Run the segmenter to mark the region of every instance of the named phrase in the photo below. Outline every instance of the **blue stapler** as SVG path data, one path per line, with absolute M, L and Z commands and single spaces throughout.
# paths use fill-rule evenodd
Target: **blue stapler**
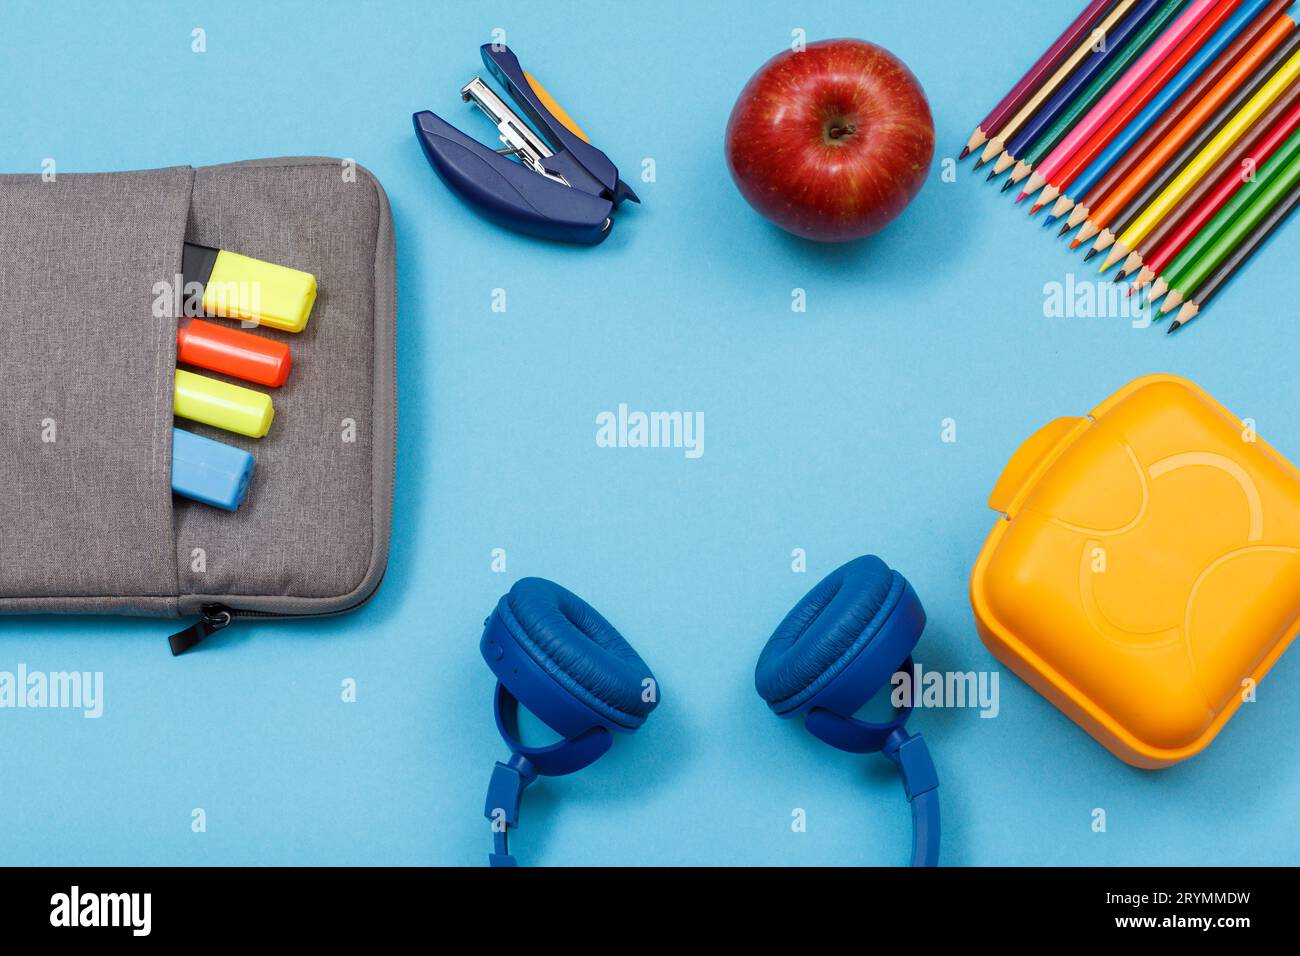
M 495 150 L 466 135 L 430 111 L 415 112 L 413 119 L 417 136 L 429 161 L 450 189 L 488 218 L 505 227 L 544 238 L 584 244 L 599 244 L 610 234 L 613 210 L 625 200 L 640 201 L 631 188 L 619 178 L 617 169 L 603 152 L 591 145 L 578 126 L 504 45 L 484 44 L 480 50 L 487 69 L 518 104 L 532 124 L 527 124 L 478 76 L 461 90 L 463 100 L 475 102 L 497 127 L 504 148 Z

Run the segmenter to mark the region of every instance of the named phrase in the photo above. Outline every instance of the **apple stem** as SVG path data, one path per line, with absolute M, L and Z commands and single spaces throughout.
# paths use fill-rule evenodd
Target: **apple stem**
M 833 139 L 838 139 L 846 135 L 852 134 L 856 132 L 856 126 L 851 123 L 840 126 L 832 126 L 828 132 L 829 136 Z

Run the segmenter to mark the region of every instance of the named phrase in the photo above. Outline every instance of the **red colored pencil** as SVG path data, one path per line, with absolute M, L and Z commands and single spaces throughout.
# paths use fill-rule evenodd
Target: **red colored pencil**
M 1091 29 L 1101 13 L 1110 6 L 1113 0 L 1092 0 L 1089 4 L 1052 45 L 994 108 L 978 126 L 961 152 L 959 160 L 984 144 L 1029 97 L 1055 68 L 1067 51 L 1074 48 L 1082 37 Z

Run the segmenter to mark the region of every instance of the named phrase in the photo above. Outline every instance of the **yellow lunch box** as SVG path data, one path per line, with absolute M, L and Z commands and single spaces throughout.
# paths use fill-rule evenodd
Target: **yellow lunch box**
M 1200 387 L 1174 375 L 1151 375 L 1126 385 L 1084 418 L 1058 418 L 1035 433 L 1016 451 L 994 488 L 988 504 L 1003 515 L 989 534 L 972 573 L 971 598 L 980 637 L 995 656 L 1121 759 L 1143 769 L 1168 766 L 1199 752 L 1214 738 L 1289 644 L 1300 622 L 1300 472 Z

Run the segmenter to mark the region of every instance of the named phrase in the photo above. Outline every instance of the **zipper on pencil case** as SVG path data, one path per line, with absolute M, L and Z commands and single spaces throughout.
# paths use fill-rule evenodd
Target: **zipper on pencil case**
M 362 607 L 372 599 L 383 582 L 383 575 L 367 596 L 353 605 L 333 611 L 304 614 L 299 614 L 237 609 L 220 603 L 204 604 L 201 608 L 201 616 L 198 621 L 186 628 L 169 636 L 168 640 L 172 655 L 177 656 L 191 649 L 212 634 L 224 630 L 232 625 L 236 619 L 259 619 L 300 620 L 329 617 L 349 613 Z

